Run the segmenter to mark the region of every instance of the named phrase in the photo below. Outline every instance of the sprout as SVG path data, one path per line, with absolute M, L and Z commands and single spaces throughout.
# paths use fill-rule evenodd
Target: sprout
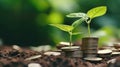
M 91 34 L 90 31 L 90 25 L 91 21 L 93 18 L 101 16 L 105 14 L 107 9 L 106 6 L 101 6 L 99 7 L 93 8 L 88 11 L 86 15 L 86 13 L 71 13 L 67 15 L 66 16 L 70 18 L 80 18 L 71 24 L 73 25 L 56 24 L 50 24 L 50 25 L 60 29 L 61 30 L 69 33 L 69 37 L 70 45 L 71 47 L 72 39 L 72 35 L 82 34 L 79 32 L 73 33 L 73 30 L 80 24 L 84 21 L 86 21 L 86 22 L 88 25 L 88 30 L 89 38 Z
M 97 7 L 90 9 L 87 13 L 87 14 L 89 18 L 88 20 L 85 20 L 88 25 L 88 32 L 90 38 L 91 33 L 90 28 L 90 24 L 92 19 L 103 15 L 106 13 L 107 9 L 107 7 L 105 6 L 99 6 L 101 7 Z
M 68 15 L 67 16 L 67 17 L 74 18 L 82 18 L 84 22 L 85 21 L 87 23 L 88 27 L 88 34 L 90 38 L 91 33 L 90 28 L 90 24 L 92 19 L 103 15 L 106 13 L 107 9 L 107 7 L 105 6 L 98 6 L 100 7 L 96 7 L 89 10 L 88 11 L 87 13 L 72 13 Z
M 71 47 L 72 45 L 72 35 L 77 35 L 82 33 L 80 32 L 73 32 L 73 31 L 78 25 L 82 23 L 83 19 L 82 17 L 81 19 L 79 19 L 72 23 L 72 25 L 59 24 L 50 24 L 50 25 L 60 29 L 61 30 L 66 32 L 69 33 L 69 41 Z

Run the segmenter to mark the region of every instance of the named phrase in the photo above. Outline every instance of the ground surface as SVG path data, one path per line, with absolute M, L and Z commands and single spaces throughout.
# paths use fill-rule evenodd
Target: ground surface
M 109 59 L 106 58 L 101 61 L 97 63 L 96 62 L 94 63 L 90 63 L 92 62 L 85 61 L 79 58 L 70 58 L 62 56 L 63 55 L 58 56 L 54 56 L 50 55 L 52 56 L 47 56 L 43 54 L 45 52 L 38 52 L 31 50 L 27 48 L 20 48 L 19 50 L 17 49 L 13 49 L 15 48 L 8 46 L 10 47 L 6 46 L 8 47 L 4 46 L 1 46 L 0 49 L 0 67 L 28 67 L 28 65 L 32 63 L 36 63 L 40 65 L 37 67 L 120 67 L 120 57 L 118 56 L 109 58 Z M 34 56 L 38 56 L 36 55 L 40 55 L 42 56 L 37 58 L 31 59 L 25 60 L 28 58 Z M 110 63 L 106 63 L 110 60 L 112 61 Z M 117 60 L 114 60 L 115 58 Z M 111 60 L 112 58 L 113 60 Z

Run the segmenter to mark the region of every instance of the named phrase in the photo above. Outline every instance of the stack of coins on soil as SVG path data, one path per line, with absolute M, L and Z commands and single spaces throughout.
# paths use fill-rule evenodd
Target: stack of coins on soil
M 70 47 L 63 47 L 61 48 L 67 58 L 68 57 L 81 58 L 82 56 L 82 51 L 80 50 L 80 46 L 72 46 Z
M 83 56 L 81 49 L 82 48 L 77 48 L 73 53 L 73 57 L 76 58 L 82 58 Z
M 110 59 L 111 58 L 112 50 L 110 49 L 104 49 L 102 50 L 98 50 L 98 56 L 102 58 L 106 58 Z
M 76 46 L 72 44 L 72 45 L 71 47 L 69 42 L 60 42 L 58 46 L 56 47 L 60 50 L 62 50 L 61 54 L 62 52 L 62 56 L 63 55 L 67 57 L 81 58 L 82 58 L 83 54 L 82 56 L 82 52 L 80 46 Z
M 81 46 L 83 53 L 83 57 L 96 57 L 97 56 L 97 52 L 98 48 L 97 50 L 98 46 L 98 38 L 96 37 L 86 37 L 82 39 L 82 48 Z
M 114 50 L 112 50 L 112 57 L 115 57 L 120 56 L 120 43 L 115 43 L 113 44 Z

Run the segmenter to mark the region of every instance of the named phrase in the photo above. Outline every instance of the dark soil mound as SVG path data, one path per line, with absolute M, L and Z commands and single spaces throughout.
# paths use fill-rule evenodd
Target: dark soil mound
M 119 56 L 110 58 L 109 59 L 105 58 L 100 62 L 96 63 L 89 62 L 84 60 L 80 58 L 72 58 L 64 57 L 63 55 L 57 56 L 52 56 L 54 55 L 47 56 L 43 54 L 45 52 L 38 52 L 31 50 L 27 48 L 22 48 L 18 50 L 14 49 L 11 47 L 1 46 L 0 49 L 0 67 L 31 67 L 27 65 L 34 63 L 38 64 L 40 65 L 35 67 L 120 67 L 120 58 Z M 33 56 L 38 56 L 40 57 L 35 57 Z M 33 57 L 35 58 L 29 58 L 32 57 Z M 38 55 L 42 55 L 40 56 Z M 34 67 L 33 65 L 32 67 Z

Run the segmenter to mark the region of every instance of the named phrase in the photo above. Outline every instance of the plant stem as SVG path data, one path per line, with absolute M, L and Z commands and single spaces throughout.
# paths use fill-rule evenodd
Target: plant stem
M 72 32 L 71 30 L 69 34 L 70 36 L 70 43 L 69 41 L 70 44 L 70 48 L 72 45 Z
M 86 22 L 88 26 L 88 35 L 90 38 L 91 34 L 90 27 L 90 23 L 92 19 L 91 19 L 87 21 L 86 19 Z
M 90 27 L 90 23 L 88 23 L 88 32 L 89 38 L 91 34 Z

